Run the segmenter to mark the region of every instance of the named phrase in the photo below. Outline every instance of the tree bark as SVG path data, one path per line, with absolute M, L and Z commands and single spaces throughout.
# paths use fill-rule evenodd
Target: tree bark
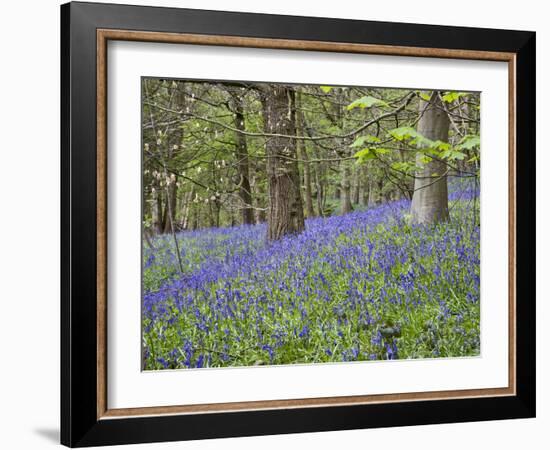
M 341 215 L 346 214 L 352 211 L 353 209 L 351 202 L 351 195 L 350 190 L 351 192 L 350 181 L 350 170 L 345 164 L 341 172 L 341 197 L 340 195 L 341 203 Z
M 254 214 L 252 206 L 252 198 L 249 171 L 249 158 L 246 137 L 243 132 L 245 129 L 245 121 L 243 103 L 239 92 L 230 91 L 233 100 L 234 114 L 234 122 L 235 128 L 241 132 L 235 132 L 236 148 L 236 153 L 238 164 L 238 171 L 240 179 L 239 195 L 243 204 L 241 208 L 242 224 L 254 224 Z
M 177 184 L 176 186 L 177 179 L 173 177 L 170 181 L 169 185 L 165 187 L 166 199 L 166 204 L 164 212 L 165 216 L 163 233 L 170 233 L 173 227 L 176 222 L 177 194 Z
M 312 198 L 311 179 L 311 173 L 307 150 L 305 141 L 298 140 L 297 143 L 297 152 L 300 158 L 303 162 L 303 174 L 305 209 L 307 217 L 314 217 L 315 215 Z M 296 92 L 296 130 L 299 135 L 304 135 L 303 130 L 305 121 L 303 112 L 301 109 L 301 97 L 300 92 Z
M 259 186 L 260 181 L 258 181 L 257 175 L 252 175 L 251 180 L 251 188 L 255 195 L 253 198 L 253 212 L 255 224 L 260 224 L 266 222 L 265 211 L 265 206 L 261 200 L 264 194 L 263 190 L 260 184 Z M 265 171 L 265 166 L 262 170 Z
M 277 240 L 286 235 L 298 233 L 304 230 L 304 219 L 300 187 L 298 164 L 296 160 L 296 139 L 278 136 L 267 139 L 265 144 L 267 160 L 268 194 L 268 221 L 267 240 Z M 280 85 L 273 85 L 263 91 L 262 99 L 265 132 L 288 135 L 296 135 L 295 108 L 294 92 L 291 88 Z
M 359 170 L 362 183 L 361 184 L 361 205 L 365 207 L 369 206 L 371 186 L 372 182 L 368 175 L 368 171 L 366 165 L 363 165 Z
M 375 205 L 374 190 L 374 184 L 371 179 L 370 181 L 369 179 L 368 190 L 367 206 L 370 207 L 371 207 Z
M 417 152 L 416 165 L 421 168 L 416 174 L 413 197 L 411 207 L 412 222 L 418 224 L 432 224 L 448 220 L 449 216 L 448 207 L 448 195 L 446 171 L 446 164 L 433 158 L 429 163 L 423 163 L 423 152 Z M 431 93 L 430 101 L 420 100 L 420 111 L 421 117 L 417 125 L 417 131 L 427 139 L 448 142 L 449 126 L 450 120 L 443 109 L 438 91 Z
M 315 166 L 315 171 L 314 176 L 315 174 L 316 195 L 318 215 L 322 218 L 324 215 L 324 206 L 325 190 L 324 186 L 322 182 L 322 177 L 320 173 L 322 167 L 322 163 L 318 162 Z
M 194 196 L 194 187 L 191 190 L 185 193 L 182 208 L 182 215 L 180 225 L 181 229 L 186 230 L 189 226 L 189 219 L 192 201 Z
M 153 229 L 156 234 L 161 234 L 163 229 L 162 226 L 162 209 L 161 198 L 158 184 L 155 179 L 152 188 L 152 211 L 153 225 Z
M 357 167 L 354 171 L 354 182 L 353 189 L 352 202 L 353 204 L 358 205 L 360 200 L 361 182 L 360 171 Z

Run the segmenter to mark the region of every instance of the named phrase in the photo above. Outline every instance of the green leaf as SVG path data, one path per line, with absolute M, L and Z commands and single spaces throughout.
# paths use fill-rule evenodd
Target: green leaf
M 391 168 L 398 171 L 406 173 L 409 173 L 417 169 L 416 165 L 410 162 L 393 162 L 395 163 L 391 164 Z
M 381 141 L 378 137 L 370 135 L 367 135 L 359 137 L 349 146 L 353 148 L 360 147 L 368 143 L 372 144 L 381 142 Z
M 452 160 L 464 160 L 464 159 L 466 155 L 463 153 L 459 151 L 452 151 L 451 155 L 449 159 Z
M 359 158 L 360 158 L 364 157 L 370 153 L 370 148 L 365 148 L 359 151 L 354 154 L 354 157 Z
M 432 148 L 434 145 L 434 141 L 424 137 L 423 135 L 411 127 L 400 127 L 388 131 L 389 135 L 398 141 L 409 141 L 410 144 L 415 144 L 419 147 L 428 148 Z
M 446 94 L 442 96 L 442 100 L 447 103 L 451 103 L 456 100 L 457 100 L 468 93 L 451 91 L 446 93 Z
M 354 101 L 347 106 L 347 110 L 351 110 L 359 106 L 361 109 L 369 108 L 376 105 L 383 106 L 389 106 L 386 102 L 380 99 L 370 96 L 364 96 Z
M 438 140 L 434 141 L 433 140 L 432 146 L 431 144 L 430 148 L 435 150 L 442 151 L 448 150 L 452 147 L 451 146 L 449 143 Z
M 390 130 L 388 132 L 390 136 L 399 141 L 407 140 L 412 138 L 416 138 L 419 134 L 414 128 L 410 127 L 401 127 Z
M 365 161 L 373 159 L 377 156 L 376 155 L 373 151 L 372 153 L 370 148 L 365 148 L 355 153 L 354 156 L 358 161 L 356 162 L 361 163 Z
M 454 149 L 447 149 L 440 153 L 439 157 L 442 159 L 447 159 L 452 161 L 455 160 L 462 160 L 467 156 L 463 153 Z
M 429 102 L 431 101 L 431 95 L 421 91 L 417 93 L 424 101 Z
M 385 148 L 367 147 L 355 153 L 354 156 L 357 160 L 358 163 L 362 163 L 369 160 L 375 159 L 379 155 L 387 154 L 391 151 Z
M 480 146 L 480 136 L 478 135 L 468 135 L 464 136 L 456 147 L 456 149 L 463 150 L 471 150 Z
M 325 93 L 330 93 L 333 88 L 334 87 L 328 86 L 319 86 L 321 90 Z

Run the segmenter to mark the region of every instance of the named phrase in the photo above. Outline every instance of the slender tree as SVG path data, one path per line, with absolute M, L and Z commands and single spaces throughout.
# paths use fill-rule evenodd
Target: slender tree
M 242 203 L 241 211 L 243 224 L 254 224 L 254 212 L 252 206 L 252 199 L 249 169 L 249 159 L 246 136 L 243 132 L 245 131 L 245 118 L 243 102 L 244 90 L 240 89 L 236 92 L 233 88 L 229 91 L 231 96 L 234 115 L 234 125 L 236 130 L 235 134 L 237 165 L 239 176 L 239 193 Z
M 449 216 L 448 206 L 447 167 L 444 162 L 436 158 L 432 158 L 426 163 L 424 152 L 417 152 L 416 159 L 416 164 L 419 169 L 416 173 L 411 208 L 412 222 L 418 224 L 431 224 L 448 220 Z M 442 105 L 441 96 L 438 91 L 433 91 L 430 96 L 429 100 L 420 99 L 419 110 L 421 116 L 417 125 L 417 131 L 424 137 L 433 141 L 448 142 L 449 132 L 449 118 Z
M 351 201 L 351 193 L 350 170 L 348 166 L 345 162 L 341 171 L 341 193 L 340 197 L 341 201 L 341 214 L 346 214 L 352 211 L 353 209 Z
M 297 143 L 297 152 L 299 157 L 302 161 L 303 173 L 304 197 L 305 211 L 307 217 L 311 217 L 315 216 L 313 205 L 311 183 L 311 171 L 308 159 L 307 146 L 305 141 L 299 140 Z M 299 136 L 304 136 L 304 132 L 305 120 L 302 106 L 301 91 L 296 91 L 296 129 Z

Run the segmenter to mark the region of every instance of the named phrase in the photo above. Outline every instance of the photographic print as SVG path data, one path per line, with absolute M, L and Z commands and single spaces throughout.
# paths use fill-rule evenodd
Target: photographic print
M 400 88 L 267 83 L 263 82 L 169 79 L 142 77 L 142 370 L 190 369 L 297 364 L 363 362 L 409 359 L 472 357 L 480 355 L 480 92 Z

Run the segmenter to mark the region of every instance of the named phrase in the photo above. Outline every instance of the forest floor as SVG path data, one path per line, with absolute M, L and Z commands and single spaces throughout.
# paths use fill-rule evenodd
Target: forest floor
M 451 221 L 433 226 L 410 226 L 408 213 L 411 202 L 400 200 L 339 216 L 307 219 L 304 233 L 269 243 L 265 240 L 266 226 L 262 224 L 181 232 L 177 235 L 183 270 L 179 269 L 172 235 L 153 238 L 154 249 L 143 246 L 143 366 L 145 370 L 419 358 L 477 356 L 480 351 L 480 256 L 479 203 L 476 193 L 468 190 L 454 190 L 449 199 Z

